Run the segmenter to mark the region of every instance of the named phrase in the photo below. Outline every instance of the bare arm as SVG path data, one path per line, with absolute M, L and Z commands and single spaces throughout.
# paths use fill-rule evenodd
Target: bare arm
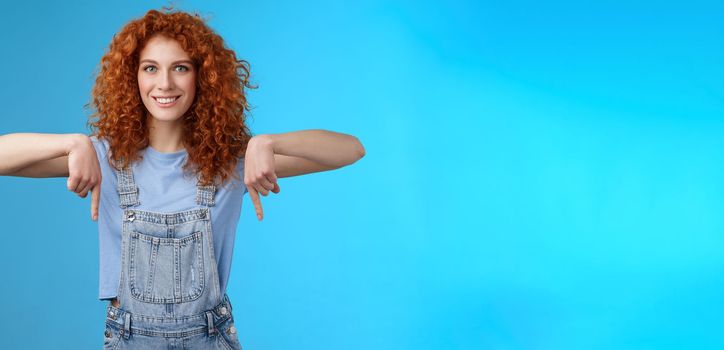
M 277 134 L 258 135 L 262 137 L 267 135 L 275 156 L 275 169 L 278 177 L 294 176 L 313 172 L 336 169 L 354 163 L 365 155 L 365 149 L 359 140 L 351 135 L 324 130 L 304 130 Z
M 68 156 L 62 156 L 56 158 L 38 161 L 23 168 L 5 175 L 21 177 L 37 178 L 60 177 L 68 177 Z
M 93 220 L 97 218 L 101 177 L 100 168 L 95 150 L 88 136 L 81 134 L 50 134 L 28 133 L 17 133 L 0 136 L 0 175 L 28 177 L 68 177 L 67 186 L 68 190 L 77 193 L 80 197 L 85 198 L 88 192 L 92 192 L 91 210 Z
M 78 134 L 50 134 L 28 133 L 18 133 L 0 136 L 0 175 L 31 177 L 68 177 L 68 172 L 67 156 L 84 135 Z
M 275 171 L 278 178 L 282 178 L 301 175 L 318 172 L 332 170 L 339 168 L 338 166 L 334 166 L 324 165 L 311 160 L 295 156 L 289 156 L 281 154 L 274 154 Z
M 354 136 L 325 130 L 305 130 L 278 134 L 266 134 L 253 137 L 248 144 L 245 157 L 244 181 L 256 210 L 258 219 L 263 219 L 263 212 L 259 195 L 267 196 L 269 192 L 279 193 L 280 189 L 277 182 L 278 177 L 287 177 L 339 168 L 354 163 L 365 155 L 365 150 L 360 141 Z

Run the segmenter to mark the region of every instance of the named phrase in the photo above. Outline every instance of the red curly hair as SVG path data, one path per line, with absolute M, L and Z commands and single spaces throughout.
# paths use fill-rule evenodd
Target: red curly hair
M 109 161 L 115 167 L 124 167 L 141 158 L 139 152 L 149 145 L 149 133 L 147 125 L 148 112 L 141 99 L 137 79 L 140 52 L 152 37 L 160 35 L 176 40 L 189 55 L 197 71 L 195 99 L 183 118 L 183 141 L 189 156 L 183 170 L 194 170 L 203 185 L 223 183 L 231 177 L 238 178 L 234 170 L 238 160 L 245 152 L 251 133 L 245 124 L 246 114 L 250 109 L 246 99 L 245 88 L 256 88 L 249 83 L 250 66 L 247 61 L 237 59 L 235 53 L 226 47 L 221 37 L 205 24 L 198 14 L 193 15 L 183 12 L 175 12 L 168 9 L 164 12 L 150 10 L 143 17 L 130 21 L 113 38 L 108 51 L 101 59 L 100 67 L 92 93 L 93 118 L 98 120 L 89 123 L 97 137 L 107 139 L 111 150 Z

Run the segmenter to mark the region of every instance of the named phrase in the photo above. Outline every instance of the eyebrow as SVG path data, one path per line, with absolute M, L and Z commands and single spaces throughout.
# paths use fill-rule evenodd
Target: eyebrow
M 171 63 L 171 65 L 175 65 L 181 63 L 186 63 L 192 65 L 193 65 L 193 62 L 189 60 L 178 60 L 180 61 L 175 61 Z M 145 62 L 150 63 L 157 64 L 159 63 L 154 60 L 148 59 L 144 59 L 139 62 L 139 63 L 143 63 Z

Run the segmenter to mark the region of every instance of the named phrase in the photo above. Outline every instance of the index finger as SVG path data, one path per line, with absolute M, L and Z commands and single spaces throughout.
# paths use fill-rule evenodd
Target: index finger
M 99 202 L 100 196 L 100 186 L 101 186 L 100 182 L 97 184 L 91 190 L 91 210 L 92 220 L 96 221 L 98 217 Z
M 259 195 L 257 191 L 257 190 L 252 187 L 251 186 L 248 190 L 250 197 L 255 208 L 258 220 L 261 221 L 263 217 L 263 211 L 262 206 Z

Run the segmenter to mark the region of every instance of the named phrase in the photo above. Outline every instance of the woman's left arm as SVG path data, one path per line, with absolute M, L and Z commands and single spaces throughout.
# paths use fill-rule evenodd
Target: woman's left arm
M 275 155 L 275 168 L 278 177 L 286 177 L 339 168 L 354 163 L 365 155 L 365 149 L 359 140 L 351 135 L 323 130 L 304 130 L 293 132 L 277 134 L 261 135 L 268 136 L 268 141 Z
M 263 216 L 258 194 L 267 196 L 269 191 L 276 193 L 280 190 L 277 182 L 278 178 L 287 177 L 335 169 L 354 163 L 365 155 L 365 149 L 357 138 L 351 135 L 323 130 L 304 130 L 292 132 L 275 134 L 264 134 L 255 136 L 248 142 L 245 158 L 245 170 L 244 180 L 260 221 Z

